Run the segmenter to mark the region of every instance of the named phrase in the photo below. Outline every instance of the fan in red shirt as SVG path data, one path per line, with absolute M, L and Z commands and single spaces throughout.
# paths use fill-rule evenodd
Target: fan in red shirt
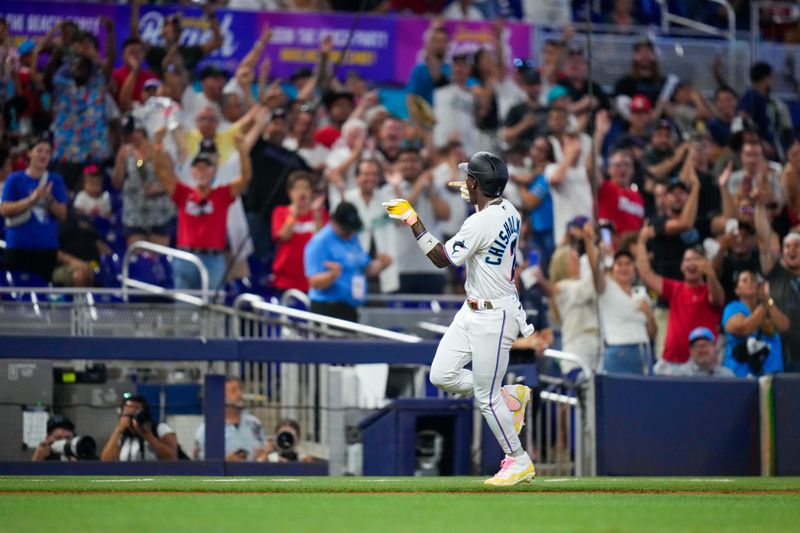
M 213 187 L 216 170 L 216 153 L 200 152 L 194 158 L 191 165 L 191 174 L 195 184 L 194 189 L 179 182 L 171 158 L 162 148 L 164 129 L 157 134 L 155 150 L 155 170 L 165 192 L 171 196 L 178 209 L 177 236 L 177 247 L 197 255 L 208 271 L 209 288 L 214 291 L 222 285 L 226 271 L 225 259 L 227 215 L 228 209 L 235 199 L 247 189 L 252 174 L 248 147 L 242 135 L 237 135 L 235 142 L 241 161 L 241 176 L 226 185 Z M 195 266 L 185 261 L 175 260 L 172 265 L 176 289 L 199 289 L 201 284 L 199 274 Z
M 616 152 L 611 156 L 608 166 L 608 172 L 609 178 L 602 183 L 599 189 L 599 218 L 613 221 L 617 229 L 619 236 L 629 232 L 637 232 L 641 228 L 645 214 L 644 201 L 638 191 L 634 190 L 631 186 L 634 170 L 633 162 L 630 156 L 624 152 Z
M 158 79 L 155 73 L 143 67 L 145 56 L 145 44 L 138 38 L 132 37 L 124 40 L 122 51 L 123 64 L 112 72 L 112 94 L 120 108 L 123 112 L 131 110 L 134 101 L 142 103 L 144 99 L 142 93 L 145 82 L 152 79 Z
M 272 237 L 277 243 L 277 250 L 273 264 L 272 286 L 281 291 L 297 289 L 307 293 L 309 288 L 304 266 L 304 251 L 308 242 L 328 221 L 328 213 L 323 207 L 325 198 L 322 194 L 312 201 L 314 175 L 301 170 L 293 172 L 289 177 L 287 188 L 291 204 L 276 207 L 272 214 Z
M 646 248 L 647 241 L 655 235 L 654 227 L 648 224 L 641 229 L 637 245 L 636 264 L 640 276 L 647 286 L 667 301 L 670 307 L 663 355 L 657 366 L 679 365 L 687 362 L 689 358 L 689 334 L 695 327 L 706 327 L 712 331 L 717 331 L 725 298 L 724 290 L 716 276 L 710 261 L 702 253 L 702 248 L 690 248 L 685 251 L 680 267 L 685 281 L 680 281 L 662 277 L 652 270 Z M 669 374 L 669 371 L 656 373 Z

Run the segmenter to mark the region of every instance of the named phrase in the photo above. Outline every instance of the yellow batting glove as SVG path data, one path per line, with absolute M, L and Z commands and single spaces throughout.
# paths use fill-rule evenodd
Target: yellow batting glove
M 408 201 L 404 199 L 395 199 L 382 203 L 382 205 L 386 210 L 391 218 L 403 221 L 406 224 L 410 226 L 416 223 L 418 219 L 417 213 Z

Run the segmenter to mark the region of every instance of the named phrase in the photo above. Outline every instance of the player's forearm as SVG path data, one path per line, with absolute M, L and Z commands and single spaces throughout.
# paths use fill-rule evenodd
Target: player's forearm
M 437 243 L 435 247 L 430 251 L 426 255 L 433 264 L 438 268 L 444 268 L 450 266 L 451 262 L 447 256 L 443 246 L 441 243 Z M 428 232 L 421 220 L 417 220 L 411 227 L 413 233 L 415 238 L 419 239 L 419 237 Z

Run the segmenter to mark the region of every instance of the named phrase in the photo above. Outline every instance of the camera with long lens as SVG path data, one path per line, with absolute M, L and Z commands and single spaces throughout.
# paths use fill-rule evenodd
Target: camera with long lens
M 296 439 L 294 434 L 288 431 L 281 431 L 276 437 L 276 445 L 278 449 L 278 454 L 280 457 L 289 461 L 298 461 L 298 456 L 296 450 L 295 452 Z
M 52 453 L 61 457 L 72 458 L 82 460 L 90 460 L 96 458 L 96 444 L 94 439 L 90 436 L 76 436 L 72 438 L 56 440 L 50 446 Z

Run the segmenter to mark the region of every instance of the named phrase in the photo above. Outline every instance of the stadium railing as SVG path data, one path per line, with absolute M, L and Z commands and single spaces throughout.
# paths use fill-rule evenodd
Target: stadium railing
M 202 303 L 203 297 L 185 298 L 185 293 L 144 285 L 137 289 L 125 289 L 129 304 L 104 301 L 105 296 L 120 296 L 123 289 L 0 288 L 0 294 L 16 294 L 15 300 L 0 304 L 0 334 L 5 334 L 0 358 L 33 356 L 39 359 L 72 360 L 80 369 L 92 360 L 121 361 L 108 367 L 122 377 L 141 376 L 166 383 L 175 372 L 199 377 L 209 372 L 242 376 L 249 404 L 269 421 L 288 416 L 299 419 L 317 456 L 344 458 L 345 451 L 330 446 L 342 446 L 344 431 L 341 417 L 346 410 L 362 412 L 384 406 L 386 400 L 370 403 L 329 393 L 332 388 L 347 392 L 358 387 L 357 377 L 332 365 L 385 364 L 415 368 L 413 395 L 425 395 L 425 373 L 436 345 L 417 336 L 321 316 L 253 295 L 241 295 L 231 307 Z M 559 409 L 573 410 L 582 406 L 572 397 L 548 390 L 541 396 L 545 405 L 560 404 Z M 583 432 L 577 433 L 564 425 L 584 417 L 570 414 L 542 426 L 549 431 L 552 424 L 557 424 L 554 435 L 580 435 L 577 446 L 583 446 Z M 571 454 L 542 451 L 558 472 L 573 471 Z M 283 297 L 284 304 L 294 301 L 305 307 L 308 299 L 301 293 L 289 293 Z M 152 296 L 174 299 L 182 304 L 135 300 Z M 331 472 L 343 472 L 347 469 L 342 459 L 331 464 Z M 591 471 L 578 461 L 573 468 L 583 474 Z M 540 437 L 540 448 L 553 439 Z M 453 296 L 447 306 L 461 299 Z M 184 432 L 184 443 L 192 433 Z M 364 339 L 378 339 L 378 345 Z

